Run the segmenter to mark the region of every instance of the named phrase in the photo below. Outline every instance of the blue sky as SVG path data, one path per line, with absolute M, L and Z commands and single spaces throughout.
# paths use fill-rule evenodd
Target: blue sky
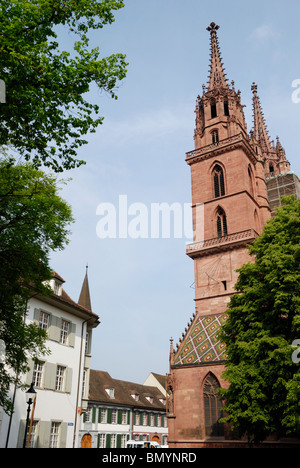
M 92 347 L 92 368 L 107 371 L 115 378 L 142 383 L 150 372 L 168 373 L 169 346 L 171 337 L 177 342 L 194 311 L 193 262 L 185 253 L 186 238 L 112 238 L 100 239 L 97 235 L 96 228 L 100 218 L 95 212 L 100 203 L 111 203 L 118 210 L 120 194 L 126 196 L 128 205 L 139 203 L 150 209 L 152 203 L 191 203 L 190 169 L 185 162 L 185 153 L 193 149 L 194 112 L 197 95 L 202 93 L 202 84 L 207 82 L 209 66 L 209 34 L 205 28 L 213 21 L 220 25 L 218 33 L 221 52 L 228 80 L 234 80 L 236 89 L 240 89 L 249 132 L 252 127 L 251 83 L 256 82 L 270 136 L 275 141 L 277 134 L 285 149 L 293 171 L 300 175 L 299 155 L 300 151 L 299 129 L 300 105 L 292 101 L 292 82 L 300 78 L 300 36 L 298 23 L 300 8 L 298 1 L 253 1 L 249 3 L 231 0 L 208 2 L 197 0 L 127 0 L 124 8 L 115 14 L 115 23 L 92 35 L 92 46 L 99 45 L 103 56 L 118 52 L 126 53 L 129 64 L 128 74 L 117 92 L 119 99 L 115 101 L 95 89 L 91 90 L 90 99 L 98 103 L 105 118 L 103 125 L 89 137 L 89 144 L 82 148 L 78 156 L 86 161 L 86 165 L 63 174 L 63 178 L 72 178 L 61 192 L 62 197 L 71 204 L 76 221 L 73 225 L 69 244 L 65 250 L 51 255 L 51 266 L 66 280 L 65 289 L 74 300 L 78 300 L 87 262 L 93 311 L 99 315 L 101 323 L 94 332 Z M 67 33 L 63 40 L 69 42 Z

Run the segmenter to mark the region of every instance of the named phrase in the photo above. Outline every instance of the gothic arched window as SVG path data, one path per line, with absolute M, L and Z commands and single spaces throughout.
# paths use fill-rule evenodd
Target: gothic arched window
M 217 164 L 214 168 L 213 174 L 214 192 L 215 198 L 225 195 L 225 191 L 224 174 L 223 170 L 220 165 Z
M 205 420 L 205 431 L 206 437 L 217 436 L 224 436 L 224 427 L 222 423 L 218 422 L 222 415 L 222 403 L 218 393 L 218 389 L 220 386 L 218 381 L 212 373 L 209 373 L 205 381 L 203 389 L 204 404 Z
M 217 212 L 217 237 L 222 237 L 227 235 L 227 224 L 226 215 L 223 209 L 221 208 L 219 208 Z

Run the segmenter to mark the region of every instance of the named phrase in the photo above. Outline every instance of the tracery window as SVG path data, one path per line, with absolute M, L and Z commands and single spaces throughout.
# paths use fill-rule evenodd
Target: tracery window
M 222 237 L 227 235 L 227 222 L 226 215 L 223 209 L 221 208 L 219 208 L 217 212 L 217 237 Z
M 218 389 L 220 386 L 217 380 L 213 374 L 209 373 L 205 381 L 203 389 L 204 402 L 205 420 L 205 431 L 206 437 L 223 436 L 224 434 L 224 428 L 223 424 L 218 421 L 222 416 L 222 403 L 218 393 Z
M 214 168 L 213 175 L 214 190 L 214 194 L 215 198 L 225 195 L 225 191 L 224 174 L 223 170 L 220 165 L 217 164 Z

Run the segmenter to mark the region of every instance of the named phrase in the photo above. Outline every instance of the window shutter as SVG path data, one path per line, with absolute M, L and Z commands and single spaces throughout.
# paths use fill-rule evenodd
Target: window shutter
M 49 339 L 55 341 L 59 342 L 60 338 L 61 324 L 61 318 L 51 315 L 50 318 L 50 323 L 48 331 L 48 335 Z
M 46 362 L 45 365 L 44 387 L 46 389 L 48 389 L 55 390 L 56 372 L 56 365 L 52 363 Z
M 117 441 L 116 448 L 121 448 L 121 434 L 117 434 Z
M 128 411 L 127 414 L 127 424 L 130 424 L 130 411 Z
M 35 308 L 34 310 L 33 321 L 38 324 L 39 322 L 40 313 L 40 309 Z
M 22 448 L 23 446 L 23 444 L 25 432 L 26 421 L 24 420 L 20 420 L 19 430 L 17 442 L 17 448 Z
M 66 368 L 65 373 L 65 380 L 66 378 L 65 385 L 65 392 L 67 393 L 71 393 L 72 379 L 72 375 L 73 371 L 72 368 Z
M 109 423 L 109 425 L 112 421 L 112 411 L 113 410 L 109 409 L 107 411 L 107 423 Z
M 33 373 L 34 363 L 32 359 L 30 358 L 29 358 L 27 363 L 30 368 L 26 376 L 26 382 L 25 380 L 26 385 L 30 386 L 32 382 L 33 378 Z
M 68 339 L 69 346 L 74 347 L 75 345 L 75 341 L 76 325 L 73 323 L 71 323 L 70 326 L 69 341 Z
M 61 426 L 60 440 L 59 447 L 62 448 L 66 448 L 67 430 L 67 423 L 62 423 Z
M 50 440 L 51 422 L 49 421 L 41 421 L 39 425 L 38 442 L 39 440 L 38 447 L 39 448 L 49 448 Z
M 106 437 L 106 448 L 110 448 L 111 438 L 111 434 L 107 434 Z
M 122 423 L 122 410 L 117 410 L 117 423 L 120 424 Z
M 96 421 L 96 407 L 93 407 L 92 410 L 92 423 L 95 423 Z

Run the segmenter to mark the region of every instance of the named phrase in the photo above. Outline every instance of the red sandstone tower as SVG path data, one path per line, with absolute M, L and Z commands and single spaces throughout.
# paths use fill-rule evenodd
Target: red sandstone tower
M 223 447 L 231 436 L 228 430 L 218 423 L 221 413 L 221 404 L 217 395 L 217 387 L 228 385 L 222 378 L 227 349 L 218 341 L 218 332 L 227 317 L 226 308 L 237 279 L 237 269 L 250 260 L 246 245 L 252 242 L 262 231 L 264 225 L 271 216 L 265 179 L 270 172 L 279 173 L 289 171 L 289 165 L 278 139 L 276 147 L 270 140 L 263 116 L 255 84 L 252 85 L 253 97 L 254 130 L 248 135 L 239 91 L 235 91 L 234 82 L 228 83 L 221 59 L 217 36 L 218 26 L 213 22 L 209 27 L 211 47 L 209 81 L 207 87 L 203 84 L 203 94 L 197 98 L 196 108 L 195 149 L 186 154 L 186 161 L 191 169 L 191 180 L 194 242 L 187 246 L 187 255 L 194 260 L 195 294 L 195 312 L 175 350 L 171 339 L 168 413 L 169 447 L 208 447 L 217 442 Z

